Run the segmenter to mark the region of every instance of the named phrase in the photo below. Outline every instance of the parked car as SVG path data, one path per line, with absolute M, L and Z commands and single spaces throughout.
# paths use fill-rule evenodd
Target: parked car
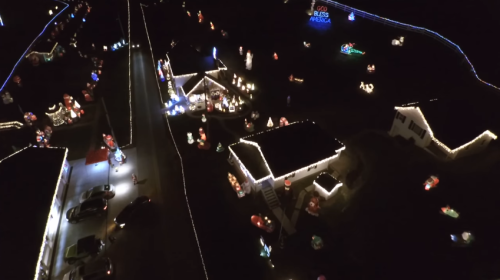
M 99 216 L 107 210 L 107 200 L 102 198 L 95 198 L 97 199 L 92 199 L 85 201 L 79 205 L 68 210 L 66 214 L 66 217 L 69 223 L 76 223 L 89 217 L 94 216 Z
M 114 187 L 111 185 L 101 185 L 92 188 L 82 193 L 80 197 L 80 203 L 81 203 L 89 199 L 102 198 L 106 199 L 110 199 L 114 197 L 115 196 Z
M 70 264 L 72 264 L 81 259 L 85 258 L 89 256 L 97 256 L 101 252 L 105 245 L 101 239 L 95 237 L 95 235 L 92 235 L 79 239 L 76 244 L 71 245 L 67 247 L 65 251 L 64 260 Z
M 150 198 L 146 196 L 140 196 L 135 199 L 129 204 L 118 214 L 114 220 L 114 221 L 120 228 L 124 228 L 126 223 L 127 223 L 138 209 L 142 206 L 151 202 Z
M 63 280 L 97 280 L 106 279 L 113 274 L 113 267 L 111 262 L 109 258 L 102 258 L 97 260 L 90 263 L 81 265 L 75 268 L 63 276 Z

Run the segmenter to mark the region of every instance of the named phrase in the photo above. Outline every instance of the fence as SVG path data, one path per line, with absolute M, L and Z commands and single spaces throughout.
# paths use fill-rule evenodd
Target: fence
M 393 27 L 409 31 L 423 34 L 437 40 L 453 50 L 464 57 L 465 60 L 469 65 L 475 77 L 481 82 L 485 84 L 498 90 L 500 90 L 500 88 L 481 79 L 479 77 L 474 67 L 468 58 L 458 45 L 452 42 L 446 38 L 436 32 L 429 30 L 425 28 L 415 26 L 408 24 L 402 23 L 382 17 L 369 13 L 344 5 L 335 1 L 327 0 L 319 0 L 322 2 L 333 7 L 344 11 L 348 13 L 354 13 L 355 16 L 359 16 L 368 19 Z

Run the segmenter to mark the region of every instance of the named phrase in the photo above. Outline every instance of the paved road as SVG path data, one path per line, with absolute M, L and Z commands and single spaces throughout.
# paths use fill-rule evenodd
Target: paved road
M 139 5 L 133 4 L 131 15 L 132 33 L 132 41 L 141 43 L 142 49 L 134 52 L 132 56 L 132 80 L 135 108 L 135 128 L 134 136 L 138 157 L 138 167 L 137 174 L 140 180 L 147 180 L 141 188 L 139 193 L 148 195 L 160 204 L 159 226 L 151 236 L 149 242 L 156 255 L 156 269 L 161 269 L 161 273 L 149 273 L 153 276 L 165 276 L 171 279 L 205 279 L 191 221 L 187 208 L 182 181 L 180 163 L 171 139 L 166 128 L 166 121 L 162 114 L 160 104 L 160 97 L 155 76 L 155 70 L 147 42 L 146 34 Z M 127 275 L 124 279 L 139 279 L 139 275 Z M 148 265 L 149 261 L 143 260 L 144 265 Z M 148 257 L 142 253 L 141 258 Z

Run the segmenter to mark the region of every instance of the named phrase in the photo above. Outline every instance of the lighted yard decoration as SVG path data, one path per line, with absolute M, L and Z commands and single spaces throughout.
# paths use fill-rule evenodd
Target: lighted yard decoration
M 109 150 L 114 151 L 117 149 L 116 142 L 115 142 L 113 137 L 110 135 L 103 134 L 103 141 L 105 145 Z
M 220 142 L 219 141 L 217 148 L 216 147 L 216 152 L 220 152 L 219 153 L 224 151 L 225 150 L 223 146 L 222 146 Z
M 317 217 L 318 215 L 319 217 L 319 208 L 320 210 L 319 202 L 319 198 L 314 196 L 315 197 L 312 197 L 307 207 L 305 208 L 306 212 L 307 212 L 312 215 Z
M 289 77 L 289 81 L 294 82 L 299 84 L 303 83 L 304 79 L 297 78 L 293 76 L 293 75 L 292 73 Z
M 51 136 L 53 132 L 51 127 L 47 125 L 44 127 L 44 131 L 45 137 L 48 143 L 50 140 Z
M 463 233 L 458 235 L 454 234 L 452 234 L 450 235 L 451 239 L 456 245 L 461 246 L 466 246 L 470 244 L 475 239 L 473 235 L 469 232 L 463 232 Z
M 372 65 L 368 65 L 367 68 L 367 72 L 370 73 L 374 73 L 375 71 L 375 66 L 373 63 Z
M 44 132 L 37 129 L 36 134 L 36 140 L 39 147 L 49 147 L 48 141 L 49 140 L 45 139 L 45 135 Z
M 24 114 L 24 119 L 27 125 L 31 126 L 33 124 L 31 123 L 37 120 L 36 114 L 35 116 L 32 112 L 28 112 Z
M 275 225 L 273 221 L 266 216 L 267 217 L 262 218 L 261 216 L 254 215 L 251 217 L 251 221 L 253 225 L 269 233 L 271 233 L 274 231 L 275 227 Z
M 13 99 L 10 93 L 8 92 L 4 92 L 6 93 L 2 94 L 2 99 L 4 104 L 8 104 L 13 103 Z
M 22 87 L 21 79 L 20 76 L 17 75 L 13 77 L 13 79 L 14 83 L 15 83 L 20 87 Z
M 355 16 L 353 12 L 351 12 L 348 17 L 349 22 L 350 21 L 354 21 L 355 20 Z
M 200 23 L 204 20 L 204 18 L 202 14 L 200 10 L 198 13 L 199 24 Z
M 314 235 L 312 237 L 311 245 L 315 250 L 319 250 L 323 248 L 324 246 L 324 244 L 322 238 L 318 236 Z
M 202 118 L 201 119 L 204 124 L 207 120 L 205 114 L 202 114 Z
M 430 176 L 430 178 L 426 180 L 425 184 L 424 182 L 425 190 L 428 191 L 432 188 L 434 188 L 438 186 L 439 180 L 437 176 Z
M 341 53 L 348 55 L 355 54 L 359 54 L 363 55 L 366 53 L 353 48 L 355 44 L 353 43 L 349 43 L 341 46 Z
M 270 258 L 270 254 L 272 250 L 272 248 L 271 246 L 267 246 L 264 241 L 263 237 L 260 238 L 260 243 L 262 247 L 261 246 L 260 256 L 266 258 Z
M 403 46 L 404 41 L 404 37 L 400 37 L 399 39 L 393 39 L 392 41 L 392 45 L 395 46 Z
M 318 6 L 311 17 L 310 16 L 310 21 L 314 22 L 325 23 L 331 23 L 331 21 L 329 17 L 329 13 L 326 11 L 328 10 L 327 6 Z
M 232 174 L 228 172 L 228 179 L 232 187 L 235 191 L 237 194 L 238 198 L 241 198 L 245 196 L 245 193 L 238 182 L 235 176 Z
M 211 30 L 214 30 L 215 29 L 213 24 L 214 23 L 210 22 Z
M 239 48 L 239 54 L 242 55 L 243 55 L 243 48 L 241 45 Z M 235 75 L 236 77 L 236 74 Z
M 247 52 L 245 63 L 246 61 L 246 68 L 247 70 L 251 70 L 252 69 L 252 65 L 253 55 L 249 49 Z
M 276 52 L 274 52 L 273 57 L 274 60 L 278 60 L 278 56 Z
M 248 122 L 246 118 L 245 121 L 245 130 L 248 132 L 253 132 L 254 130 L 254 126 L 252 122 Z
M 200 137 L 201 138 L 196 141 L 200 144 L 198 144 L 198 148 L 204 150 L 208 150 L 210 148 L 210 144 L 207 140 L 207 137 L 202 127 L 201 129 L 200 127 L 199 131 Z
M 191 17 L 191 13 L 188 11 L 187 10 L 187 14 L 190 18 Z
M 290 125 L 289 124 L 288 120 L 284 117 L 281 117 L 280 120 L 279 126 L 281 127 L 286 126 Z
M 442 213 L 450 217 L 457 219 L 459 217 L 459 213 L 455 211 L 456 210 L 450 208 L 450 206 L 446 206 L 448 207 L 442 207 L 441 209 Z
M 188 132 L 187 134 L 188 144 L 193 144 L 194 142 L 194 140 L 191 132 Z
M 90 95 L 89 91 L 85 90 L 82 90 L 82 94 L 84 95 L 85 101 L 89 102 L 93 101 L 93 97 Z
M 251 113 L 251 118 L 254 120 L 258 119 L 260 116 L 259 112 L 257 111 Z
M 272 128 L 274 125 L 270 116 L 269 119 L 267 123 L 267 127 L 270 128 Z
M 64 94 L 63 96 L 66 108 L 70 111 L 75 113 L 77 118 L 79 118 L 84 114 L 84 110 L 81 109 L 81 107 L 77 101 L 72 98 L 74 97 L 67 95 L 69 94 Z M 71 113 L 71 117 L 74 118 L 73 116 Z
M 364 84 L 364 82 L 361 82 L 360 88 L 366 92 L 370 94 L 371 93 L 372 93 L 374 88 L 373 84 Z
M 48 112 L 46 112 L 46 114 L 49 118 L 53 125 L 54 126 L 59 126 L 65 123 L 64 118 L 64 113 L 62 109 L 62 105 L 60 102 L 59 105 L 54 104 L 48 108 Z
M 308 48 L 312 45 L 311 44 L 304 41 L 303 43 L 306 48 Z

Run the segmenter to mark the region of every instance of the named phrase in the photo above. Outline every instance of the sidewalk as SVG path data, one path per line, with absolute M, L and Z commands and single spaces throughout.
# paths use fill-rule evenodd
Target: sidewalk
M 69 208 L 79 205 L 80 194 L 90 188 L 108 183 L 108 175 L 110 184 L 114 186 L 116 195 L 113 199 L 109 200 L 108 206 L 107 217 L 99 217 L 91 218 L 76 224 L 70 224 L 63 218 L 61 222 L 58 234 L 58 243 L 56 246 L 54 260 L 51 270 L 52 279 L 62 279 L 64 275 L 72 269 L 72 266 L 64 262 L 64 252 L 67 247 L 73 244 L 79 239 L 86 236 L 93 235 L 106 241 L 106 249 L 109 249 L 110 245 L 108 238 L 109 234 L 114 228 L 114 224 L 113 219 L 127 204 L 137 196 L 138 190 L 138 186 L 133 186 L 130 175 L 134 172 L 140 177 L 136 170 L 136 152 L 134 148 L 123 152 L 127 155 L 127 163 L 121 166 L 117 173 L 113 168 L 111 171 L 107 162 L 101 162 L 97 164 L 89 165 L 85 165 L 85 158 L 72 161 L 69 163 L 73 168 L 63 207 L 63 212 L 65 215 Z

